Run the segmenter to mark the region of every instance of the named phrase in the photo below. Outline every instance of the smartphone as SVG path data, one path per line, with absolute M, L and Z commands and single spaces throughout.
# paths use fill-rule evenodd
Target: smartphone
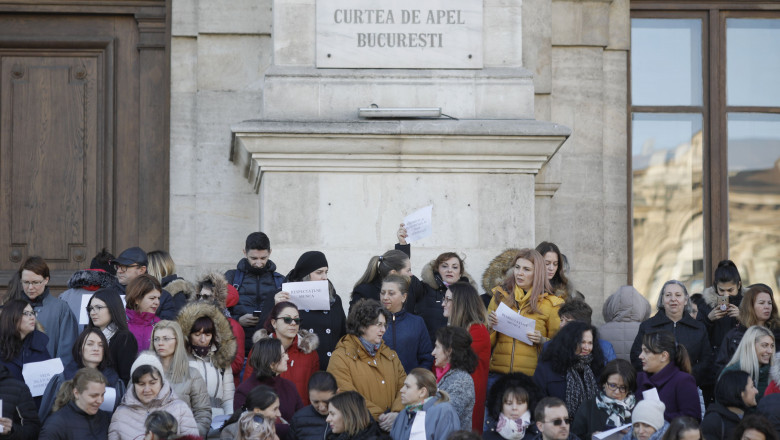
M 724 296 L 718 296 L 717 303 L 719 308 L 724 311 L 727 310 L 728 304 L 728 297 Z
M 262 313 L 262 311 L 260 310 L 254 310 L 253 312 L 253 316 L 259 318 L 261 317 Z

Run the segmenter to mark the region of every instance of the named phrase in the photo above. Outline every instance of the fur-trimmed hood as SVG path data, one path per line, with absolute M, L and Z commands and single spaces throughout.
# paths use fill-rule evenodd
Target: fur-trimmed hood
M 213 293 L 216 301 L 224 307 L 226 306 L 228 294 L 228 283 L 223 274 L 216 272 L 209 272 L 198 279 L 198 284 L 209 282 L 214 286 Z
M 485 292 L 491 292 L 494 287 L 502 285 L 507 276 L 507 272 L 511 269 L 515 262 L 515 258 L 520 249 L 518 248 L 510 248 L 505 250 L 494 258 L 491 261 L 483 274 L 482 281 L 482 285 Z
M 714 309 L 717 305 L 718 294 L 714 286 L 710 286 L 702 292 L 702 297 L 708 306 Z M 739 305 L 747 290 L 743 285 L 740 291 L 736 296 L 729 298 L 729 302 L 734 305 L 739 306 Z
M 71 289 L 77 289 L 96 290 L 100 288 L 110 288 L 115 286 L 118 282 L 116 276 L 102 270 L 88 269 L 75 272 L 68 281 L 68 287 Z
M 236 354 L 237 344 L 236 340 L 229 322 L 222 312 L 214 305 L 208 302 L 202 301 L 197 301 L 186 304 L 179 313 L 177 320 L 184 334 L 188 335 L 191 328 L 194 323 L 199 317 L 206 316 L 210 318 L 214 323 L 216 331 L 216 341 L 219 345 L 218 349 L 212 353 L 212 361 L 215 366 L 220 369 L 225 369 L 230 368 Z
M 439 289 L 441 285 L 436 276 L 434 269 L 436 261 L 435 259 L 429 262 L 422 268 L 421 277 L 423 282 L 430 287 L 435 290 Z M 466 277 L 471 285 L 479 292 L 479 287 L 476 282 L 476 281 L 467 271 L 463 270 L 461 277 Z
M 319 339 L 317 333 L 312 333 L 302 330 L 300 330 L 297 335 L 297 345 L 299 350 L 306 354 L 308 354 L 315 351 L 319 345 Z M 266 329 L 260 329 L 253 334 L 252 340 L 253 344 L 263 339 L 274 337 L 272 333 L 270 336 Z
M 183 295 L 189 300 L 195 299 L 196 288 L 192 283 L 182 278 L 178 278 L 168 283 L 164 288 L 167 291 L 174 297 L 178 295 Z

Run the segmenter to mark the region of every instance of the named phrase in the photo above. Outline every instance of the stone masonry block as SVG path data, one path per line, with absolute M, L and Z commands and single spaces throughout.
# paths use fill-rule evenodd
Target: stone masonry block
M 606 47 L 609 42 L 609 2 L 595 1 L 569 1 L 553 0 L 552 5 L 552 45 L 557 46 L 597 46 Z
M 293 66 L 297 65 L 306 66 L 315 66 L 315 25 L 316 21 L 315 14 L 315 5 L 313 1 L 303 1 L 299 2 L 287 1 L 276 1 L 274 8 L 274 64 L 281 66 Z
M 201 35 L 198 39 L 198 90 L 225 91 L 237 91 L 258 92 L 262 90 L 263 74 L 271 64 L 271 40 L 269 35 Z
M 171 43 L 171 93 L 193 93 L 197 91 L 198 61 L 197 53 L 198 49 L 198 43 L 197 38 L 189 37 L 173 37 Z
M 483 12 L 483 39 L 484 55 L 483 59 L 485 67 L 521 67 L 523 63 L 522 53 L 523 47 L 522 41 L 523 37 L 522 28 L 521 5 L 507 6 L 502 6 L 492 3 L 502 3 L 486 0 Z
M 612 50 L 626 50 L 630 49 L 630 0 L 613 0 L 610 6 L 609 19 L 609 43 L 608 48 Z
M 194 37 L 198 35 L 198 29 L 197 6 L 198 0 L 172 0 L 172 25 L 171 33 L 173 37 L 180 36 L 187 36 Z
M 196 158 L 196 101 L 195 94 L 189 93 L 171 93 L 171 105 L 170 172 L 170 195 L 185 195 L 194 194 L 194 190 L 196 178 L 194 171 Z
M 272 27 L 272 0 L 199 0 L 198 5 L 198 29 L 200 33 L 233 34 L 270 34 Z
M 552 48 L 551 31 L 552 14 L 551 9 L 552 0 L 524 0 L 522 4 L 523 56 L 523 66 L 534 73 L 535 94 L 550 93 L 552 77 L 551 70 L 551 52 Z

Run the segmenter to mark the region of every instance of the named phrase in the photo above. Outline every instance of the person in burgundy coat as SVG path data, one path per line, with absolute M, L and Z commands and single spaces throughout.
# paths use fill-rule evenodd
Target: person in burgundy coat
M 691 365 L 685 347 L 681 344 L 677 344 L 672 333 L 665 331 L 646 333 L 642 343 L 642 352 L 639 357 L 644 370 L 637 375 L 637 401 L 644 399 L 643 392 L 655 388 L 661 401 L 665 404 L 664 419 L 670 422 L 678 416 L 690 416 L 701 422 L 702 414 L 699 396 L 695 380 L 691 374 Z
M 255 370 L 255 374 L 245 378 L 244 382 L 237 389 L 234 396 L 234 411 L 238 411 L 244 404 L 247 397 L 251 390 L 260 385 L 267 385 L 275 391 L 279 398 L 281 418 L 276 424 L 276 432 L 280 440 L 285 440 L 289 438 L 290 427 L 289 423 L 292 419 L 294 413 L 304 406 L 294 383 L 278 375 L 286 370 L 288 358 L 280 340 L 272 338 L 265 338 L 254 344 L 249 362 Z

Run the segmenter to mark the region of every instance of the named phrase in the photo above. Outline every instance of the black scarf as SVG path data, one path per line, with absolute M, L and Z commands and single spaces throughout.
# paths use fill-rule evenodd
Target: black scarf
M 569 368 L 566 373 L 566 393 L 565 400 L 566 406 L 570 415 L 576 414 L 576 411 L 583 402 L 596 396 L 598 392 L 598 385 L 590 365 L 592 361 L 592 354 L 582 356 L 577 356 L 574 362 Z

